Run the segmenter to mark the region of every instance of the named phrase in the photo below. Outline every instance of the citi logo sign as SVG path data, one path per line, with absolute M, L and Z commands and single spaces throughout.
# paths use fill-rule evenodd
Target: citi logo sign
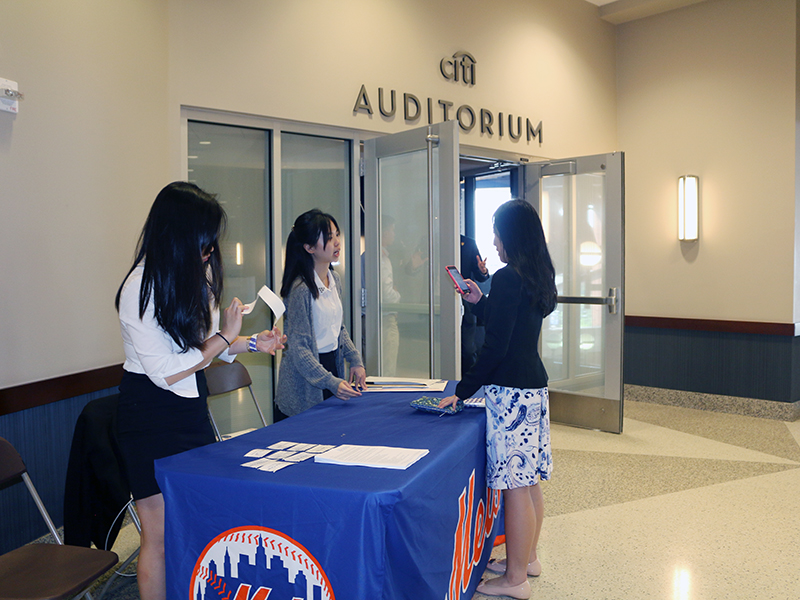
M 450 583 L 445 600 L 460 600 L 468 588 L 473 574 L 474 567 L 478 565 L 482 556 L 486 541 L 491 534 L 500 508 L 501 496 L 501 491 L 487 488 L 486 503 L 481 499 L 476 508 L 473 509 L 475 477 L 474 469 L 470 476 L 468 486 L 464 488 L 459 498 L 459 519 L 454 536 L 454 545 Z
M 440 71 L 443 77 L 447 80 L 451 80 L 456 82 L 460 81 L 471 86 L 475 85 L 476 81 L 476 60 L 470 53 L 463 51 L 455 52 L 452 57 L 445 57 L 440 60 Z

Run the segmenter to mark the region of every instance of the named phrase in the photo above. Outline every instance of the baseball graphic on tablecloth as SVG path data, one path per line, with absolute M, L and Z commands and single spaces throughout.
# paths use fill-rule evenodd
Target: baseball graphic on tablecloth
M 190 600 L 335 600 L 328 578 L 317 561 L 302 545 L 279 531 L 259 526 L 245 526 L 232 529 L 220 534 L 209 543 L 198 558 L 191 579 Z

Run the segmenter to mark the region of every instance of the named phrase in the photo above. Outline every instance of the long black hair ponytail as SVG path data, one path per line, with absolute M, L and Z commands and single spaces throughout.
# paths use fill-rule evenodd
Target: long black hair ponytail
M 555 270 L 547 246 L 541 222 L 537 213 L 531 204 L 523 200 L 516 199 L 505 203 L 498 208 L 493 217 L 495 232 L 500 239 L 509 264 L 522 278 L 524 289 L 530 294 L 533 304 L 539 307 L 545 317 L 555 310 L 557 299 L 557 291 L 555 283 Z
M 321 234 L 325 245 L 329 243 L 335 232 L 340 230 L 334 217 L 315 208 L 302 214 L 295 220 L 294 225 L 287 239 L 285 263 L 280 294 L 283 298 L 288 297 L 294 282 L 299 277 L 307 285 L 314 299 L 318 299 L 319 293 L 314 277 L 314 260 L 312 255 L 304 249 L 305 244 L 312 247 L 318 243 Z
M 219 307 L 223 290 L 223 274 L 219 243 L 227 221 L 225 212 L 214 196 L 188 182 L 174 182 L 163 188 L 156 197 L 139 238 L 135 260 L 125 279 L 144 260 L 144 270 L 139 297 L 139 316 L 143 318 L 148 303 L 152 301 L 157 322 L 183 351 L 193 348 L 202 348 L 212 324 L 212 310 Z M 114 300 L 118 311 L 124 279 Z M 203 261 L 203 256 L 208 256 L 208 262 Z

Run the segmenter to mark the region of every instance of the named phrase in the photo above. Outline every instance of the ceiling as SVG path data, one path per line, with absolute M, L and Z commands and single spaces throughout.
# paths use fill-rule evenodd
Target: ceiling
M 599 12 L 602 19 L 614 24 L 619 24 L 651 16 L 704 1 L 706 0 L 586 0 L 599 7 Z

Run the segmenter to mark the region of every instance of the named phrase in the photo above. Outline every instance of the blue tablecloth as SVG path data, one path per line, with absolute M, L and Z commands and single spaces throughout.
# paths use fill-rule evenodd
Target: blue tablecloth
M 412 409 L 408 403 L 422 394 L 373 392 L 346 402 L 333 398 L 304 413 L 243 436 L 156 461 L 156 474 L 166 502 L 166 538 L 167 596 L 172 599 L 284 600 L 337 598 L 345 600 L 409 599 L 454 600 L 471 598 L 487 563 L 498 524 L 500 493 L 488 491 L 485 484 L 485 416 L 483 410 L 467 408 L 457 415 L 441 417 Z M 248 451 L 281 441 L 428 448 L 429 453 L 406 470 L 330 465 L 307 461 L 270 473 L 241 466 Z

